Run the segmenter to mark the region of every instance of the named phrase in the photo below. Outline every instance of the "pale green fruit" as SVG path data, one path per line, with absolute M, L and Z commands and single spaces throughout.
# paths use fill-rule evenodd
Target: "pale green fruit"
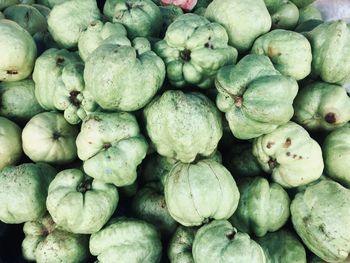
M 306 34 L 306 36 L 310 42 L 312 47 L 313 53 L 312 70 L 314 74 L 319 75 L 324 82 L 332 83 L 342 85 L 350 80 L 350 27 L 344 20 L 339 20 L 337 21 L 326 22 L 321 24 Z
M 290 0 L 297 6 L 299 7 L 297 8 L 302 8 L 311 4 L 316 0 Z
M 322 16 L 321 13 L 318 8 L 313 5 L 310 4 L 310 5 L 304 7 L 300 9 L 299 10 L 299 18 L 298 25 L 310 20 L 322 20 Z
M 145 221 L 152 224 L 157 227 L 162 234 L 167 235 L 173 233 L 177 225 L 177 223 L 171 216 L 168 211 L 168 210 L 164 195 L 163 188 L 160 184 L 154 183 L 149 183 L 139 190 L 138 191 L 133 199 L 132 204 L 132 209 L 136 217 Z
M 145 139 L 141 133 L 135 117 L 129 113 L 107 113 L 97 112 L 91 114 L 83 121 L 80 132 L 77 138 L 76 142 L 79 158 L 84 161 L 84 171 L 90 176 L 103 182 L 112 183 L 118 187 L 130 185 L 136 180 L 137 174 L 136 170 L 138 166 L 146 156 L 148 145 Z
M 305 185 L 313 181 L 316 181 L 322 174 L 324 166 L 321 148 L 316 141 L 312 139 L 306 130 L 297 124 L 289 121 L 288 123 L 280 126 L 274 131 L 268 134 L 255 139 L 253 143 L 253 154 L 255 155 L 264 171 L 272 174 L 272 179 L 284 187 L 289 188 Z
M 328 262 L 343 262 L 349 256 L 350 250 L 350 244 L 349 240 L 350 232 L 350 190 L 331 180 L 322 180 L 318 183 L 307 187 L 305 191 L 297 194 L 291 205 L 291 210 L 292 220 L 294 228 L 307 247 L 320 258 Z
M 226 66 L 220 69 L 217 75 L 215 85 L 219 92 L 216 99 L 216 104 L 220 110 L 224 113 L 234 136 L 239 139 L 251 139 L 271 132 L 279 126 L 288 122 L 292 117 L 294 112 L 292 104 L 295 97 L 298 91 L 298 85 L 295 79 L 282 75 L 276 70 L 268 57 L 261 55 L 251 54 L 246 56 L 235 65 Z
M 196 233 L 192 250 L 195 263 L 241 263 L 245 262 L 254 263 L 266 263 L 266 260 L 264 252 L 260 245 L 250 238 L 248 234 L 239 232 L 226 220 L 215 220 L 210 223 L 201 227 Z
M 155 263 L 160 262 L 162 249 L 162 246 L 159 235 L 155 227 L 150 224 L 140 220 L 128 218 L 117 218 L 108 223 L 103 229 L 98 232 L 91 235 L 90 240 L 90 251 L 92 255 L 97 256 L 99 263 L 108 263 L 112 262 L 125 263 L 136 263 L 140 262 Z
M 99 109 L 96 103 L 90 94 L 85 88 L 84 78 L 83 80 L 84 64 L 82 63 L 71 63 L 63 67 L 61 76 L 58 77 L 55 86 L 53 102 L 56 109 L 64 111 L 64 118 L 71 124 L 77 124 L 86 118 L 88 114 Z
M 64 49 L 58 49 L 52 48 L 47 50 L 36 60 L 33 75 L 33 79 L 35 83 L 35 94 L 38 101 L 42 107 L 46 110 L 55 110 L 55 94 L 57 87 L 58 80 L 62 77 L 63 71 L 68 65 L 82 63 L 79 57 L 75 52 L 70 52 Z
M 205 17 L 212 21 L 216 22 L 222 25 L 226 28 L 229 38 L 229 44 L 238 49 L 239 52 L 243 52 L 250 49 L 255 39 L 261 35 L 268 32 L 271 27 L 271 18 L 263 0 L 247 0 L 243 1 L 239 0 L 213 0 L 208 6 L 205 13 Z
M 162 16 L 159 7 L 154 3 L 150 0 L 107 0 L 104 7 L 104 13 L 111 21 L 123 24 L 126 28 L 128 32 L 128 36 L 132 39 L 136 37 L 155 37 L 159 34 L 162 24 Z
M 192 164 L 187 164 L 179 162 L 174 166 L 166 178 L 164 191 L 166 203 L 170 214 L 176 221 L 185 226 L 197 226 L 209 221 L 211 219 L 227 219 L 232 216 L 237 207 L 240 196 L 237 186 L 231 174 L 226 168 L 216 161 L 209 159 L 205 159 Z
M 309 85 L 302 89 L 298 94 L 294 102 L 294 109 L 295 111 L 294 120 L 308 130 L 312 131 L 323 130 L 330 131 L 342 126 L 350 121 L 350 99 L 344 87 L 323 82 L 317 82 Z
M 35 60 L 37 55 L 37 49 L 34 41 L 30 34 L 26 30 L 21 27 L 15 22 L 5 19 L 1 19 L 0 22 L 0 58 L 1 56 L 0 65 L 0 81 L 15 81 L 22 80 L 28 77 L 31 73 L 33 69 Z
M 224 65 L 235 64 L 237 57 L 237 50 L 228 45 L 228 36 L 224 27 L 218 23 L 212 23 L 204 17 L 194 14 L 189 13 L 180 16 L 172 23 L 168 26 L 164 39 L 155 44 L 155 52 L 165 61 L 167 69 L 167 76 L 171 84 L 176 87 L 182 87 L 190 84 L 195 85 L 201 88 L 209 88 L 213 86 L 215 77 L 218 70 Z
M 117 189 L 112 185 L 95 180 L 88 176 L 78 169 L 69 169 L 59 172 L 49 186 L 46 204 L 48 210 L 56 224 L 63 229 L 75 234 L 90 234 L 99 231 L 110 218 L 116 209 L 119 198 Z
M 23 227 L 23 230 L 25 237 L 22 243 L 22 254 L 25 259 L 31 261 L 35 261 L 38 263 L 62 263 L 60 262 L 69 263 L 83 263 L 89 258 L 88 243 L 88 236 L 75 234 L 64 231 L 57 226 L 48 213 L 47 215 L 35 221 L 26 222 Z
M 192 249 L 193 243 L 197 229 L 198 228 L 192 227 L 185 227 L 180 225 L 176 230 L 171 239 L 169 243 L 168 253 L 167 253 L 171 263 L 194 263 L 194 260 L 192 254 Z
M 52 36 L 55 41 L 61 46 L 65 48 L 73 48 L 77 46 L 79 38 L 81 34 L 88 26 L 91 22 L 95 20 L 99 20 L 101 16 L 95 0 L 71 0 L 55 5 L 52 9 L 47 20 L 48 24 L 48 29 Z
M 17 124 L 11 121 L 6 118 L 0 116 L 0 169 L 1 171 L 4 167 L 16 164 L 22 156 L 22 145 L 21 134 L 22 130 Z
M 47 22 L 45 16 L 41 14 L 41 12 L 33 6 L 24 4 L 20 4 L 18 5 L 14 5 L 7 8 L 3 12 L 6 18 L 13 21 L 17 22 L 20 26 L 26 30 L 32 35 L 33 35 L 38 32 L 42 32 L 47 30 Z
M 2 10 L 12 5 L 18 4 L 18 0 L 0 0 L 0 10 Z
M 1 200 L 0 205 L 0 220 L 8 224 L 19 224 L 24 222 L 38 219 L 45 214 L 46 210 L 45 202 L 47 197 L 48 186 L 56 174 L 56 170 L 52 167 L 43 163 L 34 164 L 28 163 L 17 166 L 10 166 L 5 168 L 0 171 L 0 196 Z
M 326 174 L 335 180 L 338 181 L 348 188 L 350 188 L 350 133 L 350 125 L 345 126 L 337 129 L 330 133 L 326 138 L 322 147 L 325 165 L 325 170 Z
M 69 1 L 71 0 L 36 0 L 37 3 L 43 5 L 48 6 L 46 7 L 52 8 L 56 5 Z
M 88 25 L 87 29 L 82 32 L 78 42 L 79 54 L 83 61 L 86 61 L 89 55 L 97 48 L 102 44 L 107 42 L 110 37 L 117 37 L 115 36 L 125 37 L 127 36 L 127 32 L 125 28 L 122 24 L 118 23 L 112 23 L 108 22 L 104 23 L 101 21 L 97 20 L 92 22 Z
M 275 67 L 279 72 L 286 76 L 289 76 L 297 80 L 303 79 L 310 74 L 311 70 L 312 53 L 310 44 L 306 38 L 301 34 L 291 31 L 276 29 L 258 38 L 254 43 L 251 53 L 268 56 Z
M 163 93 L 160 97 L 156 97 L 144 110 L 144 114 L 146 122 L 146 127 L 148 134 L 158 153 L 163 156 L 176 159 L 185 162 L 193 162 L 197 156 L 210 156 L 216 149 L 218 143 L 223 133 L 220 113 L 209 99 L 202 94 L 197 92 L 185 93 L 181 91 L 170 90 Z
M 280 5 L 271 13 L 272 23 L 272 28 L 277 28 L 289 30 L 293 30 L 296 26 L 298 22 L 299 18 L 299 11 L 296 5 L 289 1 L 287 1 L 287 2 Z
M 278 183 L 269 183 L 268 180 L 262 177 L 256 177 L 254 178 L 246 178 L 238 181 L 238 187 L 240 194 L 240 200 L 237 209 L 230 220 L 235 227 L 242 232 L 248 233 L 249 234 L 254 233 L 256 236 L 261 237 L 267 234 L 267 232 L 273 232 L 278 230 L 285 224 L 289 217 L 290 213 L 289 209 L 290 201 L 288 194 Z
M 27 123 L 23 130 L 22 134 L 23 148 L 24 152 L 32 161 L 37 162 L 41 161 L 56 164 L 64 164 L 72 162 L 77 156 L 77 149 L 75 144 L 75 140 L 78 133 L 78 127 L 70 125 L 64 118 L 62 114 L 55 112 L 44 112 L 36 115 Z
M 151 50 L 151 46 L 148 40 L 144 38 L 135 38 L 131 44 L 126 37 L 117 35 L 117 39 L 112 38 L 112 43 L 107 42 L 96 49 L 88 58 L 85 65 L 84 77 L 86 88 L 101 107 L 106 110 L 117 111 L 134 111 L 143 108 L 153 97 L 162 86 L 165 76 L 165 66 L 163 61 Z
M 29 79 L 25 80 L 12 82 L 0 82 L 0 115 L 13 120 L 20 122 L 25 122 L 37 114 L 43 111 L 43 109 L 38 102 L 35 96 L 35 85 L 33 81 Z
M 49 14 L 51 11 L 52 10 L 48 7 L 44 5 L 38 4 L 31 4 L 31 6 L 35 8 L 43 15 L 45 19 L 47 19 Z M 47 25 L 47 22 L 46 23 Z
M 306 253 L 305 249 L 303 245 L 295 235 L 288 231 L 283 229 L 272 233 L 269 233 L 263 237 L 257 239 L 257 241 L 264 251 L 266 256 L 266 263 L 307 263 L 306 257 Z

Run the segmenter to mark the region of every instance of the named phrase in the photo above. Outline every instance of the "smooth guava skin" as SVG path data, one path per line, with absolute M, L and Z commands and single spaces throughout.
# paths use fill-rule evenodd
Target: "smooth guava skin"
M 333 21 L 325 22 L 316 27 L 311 31 L 306 33 L 305 35 L 308 39 L 312 47 L 313 52 L 312 69 L 313 74 L 320 77 L 326 83 L 342 85 L 350 80 L 350 26 L 343 20 L 339 20 L 337 21 Z
M 22 143 L 21 134 L 22 130 L 17 124 L 10 120 L 6 118 L 0 116 L 0 169 L 1 171 L 4 167 L 16 164 L 22 156 Z
M 197 232 L 197 228 L 195 227 L 185 227 L 181 225 L 179 225 L 176 230 L 171 239 L 169 243 L 168 253 L 168 257 L 172 263 L 194 263 L 194 260 L 192 254 L 192 247 L 196 232 Z
M 211 159 L 203 159 L 194 164 L 189 164 L 178 162 L 175 165 L 167 176 L 164 190 L 166 203 L 170 214 L 176 221 L 185 226 L 199 226 L 211 219 L 228 219 L 235 211 L 238 205 L 240 195 L 235 181 L 229 171 L 221 164 Z
M 325 165 L 325 173 L 333 179 L 341 183 L 346 187 L 350 187 L 350 132 L 350 127 L 348 123 L 346 126 L 337 129 L 330 133 L 326 138 L 322 146 Z
M 254 235 L 260 237 L 265 236 L 268 232 L 272 232 L 276 231 L 285 225 L 289 217 L 290 213 L 289 207 L 290 205 L 290 199 L 287 192 L 278 183 L 269 183 L 268 180 L 262 177 L 249 177 L 238 180 L 238 186 L 240 194 L 240 201 L 237 209 L 230 220 L 234 226 L 242 232 Z
M 258 263 L 266 263 L 266 258 L 263 250 L 258 243 L 251 239 L 249 235 L 245 233 L 239 232 L 231 225 L 231 223 L 225 220 L 215 220 L 205 225 L 197 231 L 193 244 L 192 250 L 194 261 L 197 263 L 239 263 L 243 262 Z
M 47 208 L 56 224 L 63 229 L 72 233 L 81 234 L 90 234 L 99 231 L 110 218 L 116 209 L 119 198 L 117 188 L 113 185 L 95 180 L 88 176 L 78 169 L 66 169 L 57 174 L 53 181 L 49 184 L 48 195 L 46 202 Z
M 144 110 L 144 115 L 146 122 L 146 129 L 151 140 L 155 148 L 160 155 L 187 163 L 194 161 L 196 157 L 201 156 L 208 157 L 215 151 L 219 141 L 223 135 L 221 117 L 219 112 L 213 103 L 203 94 L 196 92 L 189 92 L 185 93 L 178 90 L 169 90 L 154 99 Z
M 350 232 L 350 190 L 344 187 L 338 183 L 331 180 L 321 180 L 321 181 L 308 187 L 303 191 L 297 194 L 291 204 L 291 217 L 294 228 L 305 244 L 312 252 L 322 259 L 328 262 L 342 262 L 349 256 L 350 250 L 350 244 L 349 240 Z
M 314 131 L 331 131 L 347 124 L 350 120 L 350 100 L 346 90 L 343 86 L 331 84 L 319 81 L 320 82 L 315 82 L 301 89 L 293 103 L 295 113 L 293 119 L 307 130 Z
M 101 16 L 100 12 L 97 6 L 97 2 L 94 0 L 71 0 L 55 5 L 52 9 L 48 17 L 47 21 L 48 25 L 48 29 L 51 34 L 53 38 L 61 47 L 66 48 L 73 48 L 77 47 L 79 38 L 83 30 L 85 30 L 92 21 L 99 20 Z
M 42 163 L 32 164 L 34 163 L 25 163 L 18 166 L 8 166 L 0 171 L 0 196 L 1 200 L 0 207 L 0 220 L 8 224 L 18 224 L 33 220 L 36 220 L 44 215 L 46 211 L 46 207 L 45 204 L 47 196 L 48 187 L 56 173 L 56 169 L 55 169 L 49 165 Z
M 306 253 L 305 249 L 303 245 L 296 235 L 287 230 L 283 229 L 275 232 L 269 233 L 263 237 L 257 239 L 257 241 L 264 251 L 266 256 L 266 263 L 307 263 Z
M 321 147 L 316 141 L 312 139 L 307 131 L 301 126 L 293 122 L 287 122 L 289 123 L 279 126 L 275 131 L 255 139 L 253 143 L 253 155 L 256 157 L 262 168 L 266 172 L 272 174 L 272 180 L 280 184 L 285 188 L 291 188 L 308 184 L 318 179 L 322 174 L 324 166 Z
M 26 80 L 10 82 L 0 82 L 0 115 L 15 121 L 19 123 L 23 123 L 27 121 L 34 116 L 44 110 L 40 105 L 37 100 L 35 96 L 35 84 L 31 79 L 26 79 Z
M 26 78 L 31 74 L 33 70 L 34 64 L 37 54 L 37 48 L 35 43 L 32 37 L 28 32 L 15 22 L 7 19 L 1 19 L 0 22 L 0 55 L 1 59 L 0 64 L 0 81 L 17 81 L 22 80 Z
M 217 22 L 226 28 L 229 38 L 229 44 L 234 47 L 241 53 L 250 49 L 255 39 L 261 35 L 268 32 L 271 27 L 271 18 L 263 0 L 247 0 L 243 1 L 239 0 L 213 0 L 208 6 L 205 12 L 205 17 L 214 22 Z
M 112 219 L 105 227 L 98 232 L 91 235 L 90 240 L 90 253 L 97 257 L 99 263 L 108 263 L 112 262 L 129 263 L 136 263 L 140 262 L 157 263 L 161 260 L 162 245 L 159 234 L 154 226 L 141 220 L 121 217 L 121 218 Z
M 41 218 L 27 222 L 23 225 L 23 230 L 25 237 L 22 243 L 22 254 L 25 259 L 31 261 L 35 261 L 38 263 L 79 263 L 86 262 L 89 256 L 88 243 L 88 236 L 75 234 L 65 231 L 59 228 L 52 219 L 50 215 L 46 214 Z
M 53 164 L 66 164 L 72 162 L 77 156 L 77 149 L 75 141 L 79 131 L 78 127 L 71 125 L 64 119 L 63 115 L 57 112 L 44 112 L 36 115 L 31 119 L 29 121 L 24 128 L 22 133 L 23 149 L 24 153 L 34 162 L 45 162 Z

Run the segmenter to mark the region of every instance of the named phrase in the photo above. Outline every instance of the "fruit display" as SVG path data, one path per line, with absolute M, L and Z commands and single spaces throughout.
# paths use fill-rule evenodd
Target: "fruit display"
M 11 263 L 350 263 L 350 27 L 347 0 L 37 0 L 0 0 L 0 262 Z M 335 10 L 342 14 L 338 16 L 327 14 Z

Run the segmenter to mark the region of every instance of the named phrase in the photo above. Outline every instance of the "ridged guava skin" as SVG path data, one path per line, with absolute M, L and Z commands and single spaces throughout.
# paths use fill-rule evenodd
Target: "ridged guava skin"
M 9 6 L 14 5 L 18 3 L 18 0 L 0 0 L 0 10 L 2 10 Z
M 85 65 L 84 77 L 86 88 L 101 107 L 106 110 L 134 111 L 140 109 L 145 106 L 162 86 L 165 76 L 165 65 L 161 58 L 156 55 L 151 49 L 150 43 L 144 38 L 135 38 L 131 47 L 131 43 L 123 45 L 115 44 L 104 44 L 97 48 L 88 58 Z
M 229 44 L 234 47 L 241 53 L 250 49 L 255 39 L 261 35 L 268 32 L 271 27 L 271 18 L 263 0 L 247 0 L 243 1 L 239 0 L 213 0 L 208 6 L 205 13 L 205 17 L 211 21 L 216 22 L 222 25 L 226 28 L 229 38 Z
M 255 177 L 253 178 L 245 178 L 238 181 L 238 186 L 240 194 L 240 200 L 236 211 L 230 220 L 235 227 L 242 232 L 250 234 L 252 233 L 256 236 L 260 237 L 264 236 L 269 232 L 274 232 L 281 228 L 288 220 L 290 213 L 289 209 L 290 201 L 288 194 L 278 183 L 269 183 L 268 180 L 262 177 Z
M 18 224 L 37 219 L 41 217 L 45 214 L 46 210 L 45 202 L 47 197 L 48 186 L 56 174 L 56 170 L 49 165 L 42 163 L 35 164 L 29 163 L 25 163 L 18 166 L 10 166 L 6 167 L 0 171 L 0 196 L 1 200 L 0 205 L 0 220 L 7 224 Z
M 168 257 L 171 263 L 194 263 L 194 260 L 192 254 L 192 247 L 196 232 L 197 232 L 197 228 L 193 227 L 185 227 L 180 225 L 176 230 L 171 239 L 169 243 L 168 253 Z
M 340 20 L 336 21 L 326 22 L 321 24 L 305 35 L 311 43 L 313 55 L 312 68 L 313 73 L 319 76 L 325 82 L 342 85 L 350 80 L 350 26 L 345 21 Z
M 249 234 L 238 232 L 227 220 L 215 220 L 210 223 L 201 227 L 196 233 L 192 250 L 195 263 L 240 263 L 244 262 L 255 263 L 266 263 L 266 260 L 263 249 L 254 240 L 250 239 Z
M 219 92 L 216 99 L 216 105 L 225 115 L 234 136 L 239 139 L 251 139 L 271 132 L 281 125 L 286 123 L 292 118 L 294 111 L 292 105 L 294 99 L 298 91 L 298 85 L 295 79 L 282 75 L 276 70 L 268 57 L 263 55 L 250 54 L 241 59 L 237 64 L 223 67 L 218 72 L 215 82 L 215 86 Z
M 56 5 L 61 4 L 61 3 L 69 1 L 70 0 L 37 0 L 36 2 L 39 4 L 44 5 L 50 8 L 52 8 Z
M 128 36 L 132 39 L 136 37 L 157 37 L 160 31 L 162 24 L 162 16 L 159 7 L 154 3 L 150 0 L 107 0 L 104 6 L 104 14 L 111 21 L 123 24 L 127 28 Z
M 301 242 L 297 237 L 297 236 L 287 230 L 283 229 L 272 233 L 269 233 L 263 237 L 256 240 L 263 249 L 265 253 L 266 259 L 266 263 L 307 263 L 306 254 L 305 248 Z
M 23 151 L 33 162 L 45 162 L 55 164 L 67 164 L 77 158 L 77 149 L 75 142 L 77 135 L 79 131 L 78 127 L 69 124 L 64 118 L 62 114 L 55 112 L 44 112 L 36 115 L 28 122 L 24 128 L 22 133 Z
M 100 231 L 91 235 L 90 240 L 90 250 L 91 254 L 97 257 L 99 263 L 108 263 L 112 262 L 129 263 L 147 262 L 148 263 L 158 263 L 161 259 L 162 245 L 159 234 L 154 226 L 144 221 L 130 218 L 116 218 L 118 219 L 113 219 Z
M 291 205 L 291 210 L 292 220 L 294 228 L 307 247 L 320 258 L 328 262 L 343 262 L 349 256 L 350 250 L 350 244 L 349 240 L 350 232 L 350 190 L 331 180 L 322 180 L 318 183 L 307 187 L 305 191 L 297 194 Z
M 48 210 L 56 224 L 63 229 L 72 233 L 81 234 L 90 234 L 99 231 L 110 218 L 114 212 L 117 206 L 119 198 L 117 188 L 111 184 L 107 184 L 91 178 L 78 169 L 69 169 L 59 172 L 50 184 L 48 191 L 48 195 L 46 203 Z
M 322 16 L 320 11 L 316 6 L 312 5 L 309 5 L 299 9 L 299 16 L 298 25 L 299 25 L 309 20 L 322 20 Z
M 330 133 L 326 138 L 324 142 L 322 147 L 325 165 L 325 173 L 329 176 L 335 180 L 340 182 L 346 187 L 350 188 L 350 133 L 350 124 L 337 129 Z
M 165 6 L 159 6 L 160 11 L 162 16 L 162 26 L 160 36 L 161 37 L 163 38 L 168 27 L 171 23 L 175 21 L 175 19 L 184 14 L 183 10 L 178 6 L 174 5 L 169 5 Z
M 31 261 L 35 261 L 38 263 L 79 263 L 86 262 L 89 256 L 88 243 L 88 235 L 79 235 L 67 232 L 59 228 L 52 219 L 50 215 L 47 214 L 41 218 L 34 221 L 26 222 L 23 227 L 23 230 L 25 237 L 22 243 L 22 254 L 25 259 Z
M 78 42 L 79 54 L 83 61 L 86 61 L 89 55 L 107 39 L 110 37 L 115 35 L 123 37 L 127 37 L 127 32 L 125 28 L 122 24 L 118 23 L 112 23 L 108 22 L 104 23 L 101 21 L 97 20 L 91 22 L 88 26 L 86 30 L 82 32 Z
M 5 117 L 20 122 L 18 123 L 24 122 L 28 120 L 37 114 L 43 111 L 42 107 L 39 104 L 35 96 L 35 85 L 33 81 L 29 79 L 24 80 L 12 82 L 0 82 L 0 115 Z
M 97 103 L 94 100 L 90 94 L 85 88 L 84 78 L 83 80 L 84 64 L 82 63 L 70 63 L 63 68 L 61 76 L 57 78 L 54 94 L 53 102 L 56 109 L 64 111 L 64 118 L 71 124 L 77 124 L 87 117 L 88 114 L 98 109 Z
M 276 28 L 280 29 L 293 30 L 296 26 L 298 22 L 299 16 L 299 11 L 297 6 L 291 2 L 287 1 L 282 3 L 275 8 L 271 13 L 272 24 L 272 28 L 276 29 Z
M 170 215 L 178 222 L 185 226 L 198 226 L 206 222 L 211 219 L 227 219 L 232 216 L 238 205 L 240 194 L 234 179 L 228 170 L 224 166 L 217 162 L 209 159 L 204 159 L 196 163 L 188 164 L 178 162 L 171 170 L 166 179 L 164 192 L 166 201 Z
M 38 10 L 34 7 L 30 5 L 24 4 L 17 4 L 19 5 L 14 5 L 7 8 L 3 12 L 6 18 L 10 20 L 14 21 L 20 25 L 20 26 L 26 30 L 32 35 L 33 35 L 37 32 L 42 32 L 47 30 L 47 22 L 45 16 Z
M 179 16 L 169 27 L 166 32 L 164 40 L 159 41 L 155 45 L 155 52 L 164 59 L 167 69 L 167 76 L 171 84 L 176 87 L 182 87 L 188 85 L 195 85 L 201 88 L 209 88 L 213 86 L 215 77 L 217 72 L 222 66 L 230 64 L 235 64 L 238 54 L 236 49 L 228 45 L 228 36 L 224 27 L 218 23 L 209 21 L 204 17 L 195 14 L 190 13 Z
M 309 85 L 300 90 L 294 102 L 294 120 L 308 130 L 312 131 L 323 130 L 330 131 L 342 126 L 350 121 L 350 99 L 344 87 L 323 82 L 317 82 Z
M 290 188 L 308 184 L 318 179 L 322 174 L 324 166 L 321 148 L 316 141 L 312 139 L 308 133 L 304 128 L 293 122 L 288 122 L 288 123 L 280 126 L 275 130 L 269 134 L 256 138 L 253 143 L 253 154 L 258 160 L 263 170 L 268 173 L 272 173 L 272 180 L 280 184 L 285 188 Z
M 159 183 L 150 183 L 145 185 L 145 186 L 138 190 L 132 201 L 132 210 L 135 216 L 140 219 L 152 224 L 165 236 L 172 234 L 176 228 L 178 224 L 171 216 L 168 211 L 167 204 L 166 204 L 163 190 L 163 186 Z
M 97 6 L 97 2 L 94 0 L 71 0 L 55 5 L 52 9 L 47 19 L 48 25 L 48 29 L 51 34 L 53 38 L 61 47 L 66 48 L 74 48 L 77 46 L 78 42 L 81 32 L 85 30 L 92 21 L 99 20 L 101 16 L 100 12 Z
M 254 43 L 252 49 L 252 53 L 260 55 L 264 55 L 268 56 L 276 69 L 282 74 L 293 78 L 297 80 L 303 79 L 310 74 L 311 70 L 312 55 L 310 43 L 308 41 L 303 35 L 295 32 L 281 29 L 276 29 L 258 38 Z
M 62 49 L 50 48 L 43 53 L 35 62 L 35 67 L 33 73 L 33 79 L 35 83 L 35 94 L 38 101 L 41 106 L 46 110 L 55 110 L 55 93 L 57 88 L 57 84 L 58 80 L 62 75 L 64 68 L 70 64 L 82 63 L 78 55 L 74 52 L 69 52 L 68 50 Z
M 6 118 L 0 116 L 0 169 L 1 171 L 4 167 L 16 164 L 22 156 L 22 143 L 21 134 L 22 130 L 17 124 Z
M 213 103 L 207 97 L 200 93 L 195 92 L 185 93 L 181 91 L 170 90 L 163 93 L 160 97 L 156 97 L 144 110 L 144 115 L 146 122 L 146 127 L 148 134 L 158 153 L 163 156 L 176 159 L 182 162 L 188 163 L 194 161 L 197 156 L 210 156 L 216 149 L 217 145 L 223 134 L 221 117 L 219 112 Z
M 117 113 L 109 113 L 97 112 L 91 114 L 83 121 L 80 132 L 77 138 L 76 143 L 78 151 L 78 156 L 84 163 L 83 167 L 86 174 L 96 179 L 106 183 L 111 183 L 119 187 L 130 185 L 136 180 L 137 174 L 136 169 L 145 157 L 148 149 L 148 145 L 145 139 L 141 133 L 136 119 L 132 114 L 123 112 Z
M 31 74 L 34 67 L 34 63 L 37 55 L 37 48 L 33 39 L 31 35 L 24 29 L 15 22 L 5 19 L 1 19 L 0 22 L 0 55 L 1 59 L 0 64 L 0 81 L 17 81 L 22 80 L 26 78 Z

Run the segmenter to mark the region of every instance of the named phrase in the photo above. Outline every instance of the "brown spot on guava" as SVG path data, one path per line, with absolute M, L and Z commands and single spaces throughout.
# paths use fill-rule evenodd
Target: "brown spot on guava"
M 291 139 L 289 138 L 287 138 L 283 146 L 284 148 L 288 148 L 291 144 Z
M 9 75 L 17 75 L 18 73 L 18 71 L 16 70 L 8 70 L 5 72 Z
M 331 113 L 328 113 L 325 117 L 325 121 L 330 124 L 332 124 L 336 123 L 337 120 L 336 117 L 335 113 L 329 112 Z
M 278 166 L 278 164 L 276 160 L 276 159 L 269 158 L 271 159 L 268 161 L 268 164 L 270 169 L 273 169 Z
M 226 233 L 226 238 L 230 240 L 233 240 L 236 234 L 237 233 L 233 230 L 230 231 Z
M 243 102 L 243 98 L 241 96 L 237 96 L 234 98 L 234 102 L 235 106 L 240 108 L 241 106 L 242 108 Z
M 274 146 L 275 142 L 271 142 L 271 141 L 267 143 L 266 147 L 269 149 L 272 147 L 273 144 Z
M 189 61 L 191 60 L 191 51 L 187 49 L 185 49 L 181 51 L 180 54 L 181 59 L 188 62 Z
M 268 56 L 270 57 L 281 56 L 281 54 L 277 49 L 270 46 L 268 48 Z
M 66 60 L 62 57 L 57 57 L 56 60 L 56 65 L 58 66 L 62 65 L 65 61 Z

